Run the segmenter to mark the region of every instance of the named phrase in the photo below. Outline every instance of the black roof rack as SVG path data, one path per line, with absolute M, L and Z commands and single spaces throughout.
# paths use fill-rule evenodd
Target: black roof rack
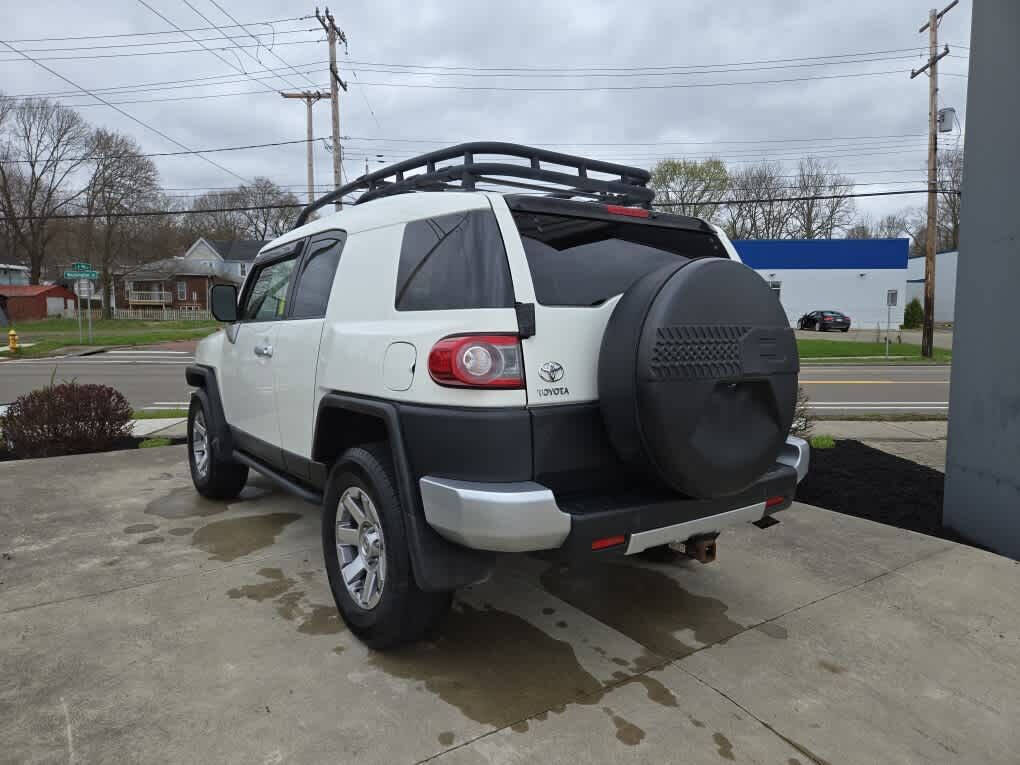
M 481 182 L 545 192 L 549 195 L 564 198 L 580 196 L 607 202 L 650 207 L 655 193 L 645 185 L 651 180 L 647 170 L 512 143 L 494 142 L 471 142 L 423 154 L 362 176 L 347 184 L 326 194 L 301 210 L 295 226 L 303 226 L 312 212 L 355 191 L 363 192 L 354 205 L 389 195 L 417 191 L 472 190 Z M 476 155 L 498 155 L 529 160 L 527 165 L 504 162 L 475 162 Z M 590 178 L 589 171 L 617 177 L 612 179 Z M 544 168 L 543 163 L 569 168 L 575 172 Z M 436 166 L 451 160 L 460 160 L 460 164 Z

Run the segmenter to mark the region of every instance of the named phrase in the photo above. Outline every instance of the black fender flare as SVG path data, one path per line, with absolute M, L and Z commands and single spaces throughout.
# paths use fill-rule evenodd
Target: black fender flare
M 490 575 L 496 554 L 473 550 L 453 543 L 440 536 L 426 521 L 420 495 L 406 451 L 397 407 L 388 401 L 339 393 L 328 393 L 321 399 L 317 410 L 314 443 L 318 443 L 318 429 L 325 409 L 340 409 L 378 418 L 383 422 L 388 436 L 393 464 L 396 474 L 398 491 L 405 514 L 405 529 L 414 576 L 419 587 L 427 592 L 448 591 L 484 580 Z
M 184 370 L 187 383 L 197 388 L 191 395 L 204 396 L 204 401 L 213 436 L 211 443 L 214 453 L 228 457 L 233 454 L 234 448 L 232 433 L 225 417 L 215 369 L 202 365 L 190 365 Z

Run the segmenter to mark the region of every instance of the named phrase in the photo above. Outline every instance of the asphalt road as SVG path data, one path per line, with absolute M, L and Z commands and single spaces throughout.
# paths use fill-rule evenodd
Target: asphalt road
M 148 350 L 116 350 L 88 356 L 7 361 L 0 362 L 0 405 L 11 402 L 19 396 L 49 383 L 56 369 L 56 382 L 73 379 L 80 383 L 97 383 L 109 385 L 120 391 L 135 409 L 158 408 L 186 408 L 190 395 L 190 388 L 185 381 L 184 368 L 193 361 L 193 353 L 188 351 Z
M 0 405 L 11 401 L 19 395 L 48 383 L 55 367 L 57 380 L 70 379 L 111 385 L 121 391 L 136 409 L 186 407 L 190 388 L 184 380 L 184 369 L 194 358 L 189 351 L 118 350 L 92 356 L 0 362 Z M 810 366 L 802 369 L 800 379 L 808 393 L 813 411 L 859 413 L 863 412 L 938 413 L 947 411 L 950 367 L 946 366 L 847 366 Z
M 948 411 L 950 366 L 811 366 L 802 368 L 799 380 L 807 392 L 811 402 L 812 411 L 830 413 L 834 412 L 857 413 L 877 412 L 896 413 L 944 413 Z

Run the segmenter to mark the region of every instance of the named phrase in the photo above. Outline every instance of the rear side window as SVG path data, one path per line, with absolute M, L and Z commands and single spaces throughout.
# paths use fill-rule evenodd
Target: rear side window
M 291 318 L 298 319 L 324 317 L 344 241 L 342 233 L 320 235 L 313 238 L 309 247 L 308 257 L 295 285 Z
M 505 249 L 495 215 L 491 210 L 475 210 L 411 222 L 405 226 L 398 270 L 395 300 L 395 308 L 400 311 L 514 307 L 514 296 Z
M 666 265 L 704 256 L 727 257 L 720 242 L 713 234 L 653 225 L 592 219 L 564 215 L 514 211 L 513 215 L 522 239 L 539 304 L 555 306 L 593 306 L 624 292 L 642 276 Z

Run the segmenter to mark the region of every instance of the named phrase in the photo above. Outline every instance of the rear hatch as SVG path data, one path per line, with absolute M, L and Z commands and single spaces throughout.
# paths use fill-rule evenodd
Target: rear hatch
M 638 279 L 650 272 L 678 261 L 702 257 L 730 257 L 712 228 L 698 219 L 635 208 L 541 197 L 507 195 L 506 200 L 516 225 L 535 290 L 535 335 L 523 341 L 524 363 L 528 405 L 533 407 L 588 402 L 598 400 L 597 376 L 600 348 L 607 323 L 621 295 Z

